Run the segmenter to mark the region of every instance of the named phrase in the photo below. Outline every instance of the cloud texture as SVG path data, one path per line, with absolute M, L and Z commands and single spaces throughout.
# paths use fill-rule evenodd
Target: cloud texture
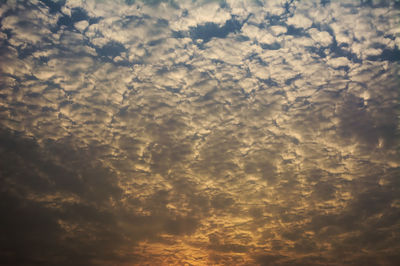
M 0 265 L 398 265 L 400 261 L 400 202 L 399 113 L 400 5 L 398 1 L 150 1 L 52 0 L 12 1 L 0 1 L 0 212 Z

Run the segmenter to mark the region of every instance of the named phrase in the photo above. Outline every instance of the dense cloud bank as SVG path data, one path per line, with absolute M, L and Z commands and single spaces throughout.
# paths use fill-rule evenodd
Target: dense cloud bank
M 400 200 L 399 115 L 400 3 L 395 1 L 133 1 L 69 0 L 0 1 L 0 209 L 0 265 L 218 265 L 400 265 Z

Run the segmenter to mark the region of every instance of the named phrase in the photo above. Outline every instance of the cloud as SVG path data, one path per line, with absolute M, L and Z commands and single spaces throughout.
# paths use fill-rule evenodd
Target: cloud
M 398 33 L 393 19 L 400 11 L 395 3 L 315 1 L 307 2 L 285 1 L 45 1 L 1 3 L 0 94 L 0 137 L 2 204 L 1 211 L 9 214 L 4 221 L 1 262 L 5 264 L 82 265 L 182 264 L 243 265 L 330 265 L 375 263 L 393 265 L 398 261 L 398 236 L 394 233 L 399 223 L 398 144 Z

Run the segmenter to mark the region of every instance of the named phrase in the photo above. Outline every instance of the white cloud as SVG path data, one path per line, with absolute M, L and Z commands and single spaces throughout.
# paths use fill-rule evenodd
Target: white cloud
M 74 25 L 79 31 L 83 32 L 89 25 L 88 21 L 82 20 L 84 21 L 80 21 L 74 24 Z
M 287 28 L 283 26 L 275 25 L 277 26 L 271 26 L 270 29 L 275 36 L 286 33 L 287 32 Z
M 189 30 L 190 27 L 195 27 L 199 25 L 203 25 L 207 23 L 214 23 L 222 26 L 225 22 L 231 18 L 231 14 L 226 10 L 221 8 L 218 1 L 211 1 L 205 4 L 194 4 L 188 1 L 186 1 L 181 4 L 181 8 L 187 10 L 189 13 L 185 16 L 174 17 L 171 23 L 171 29 L 178 31 L 181 30 Z
M 308 31 L 314 41 L 323 46 L 327 46 L 331 44 L 332 42 L 332 37 L 328 32 L 324 31 L 318 31 L 318 30 L 313 28 Z
M 333 58 L 328 60 L 327 63 L 333 67 L 336 68 L 342 66 L 349 66 L 351 64 L 349 60 L 345 57 L 336 57 L 338 58 Z
M 294 27 L 299 27 L 307 29 L 307 28 L 311 27 L 312 23 L 312 20 L 300 13 L 296 13 L 293 17 L 289 17 L 287 21 L 288 24 L 291 25 L 296 26 Z

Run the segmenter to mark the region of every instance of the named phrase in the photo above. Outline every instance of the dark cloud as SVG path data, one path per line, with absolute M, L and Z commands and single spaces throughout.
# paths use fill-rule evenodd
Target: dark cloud
M 107 204 L 106 199 L 119 198 L 120 190 L 114 185 L 112 180 L 105 180 L 101 175 L 103 170 L 99 168 L 85 169 L 90 162 L 89 158 L 74 164 L 76 171 L 58 165 L 57 159 L 61 161 L 65 158 L 59 153 L 53 153 L 54 148 L 58 148 L 59 144 L 52 147 L 41 148 L 33 140 L 2 130 L 1 134 L 2 148 L 1 156 L 2 165 L 1 169 L 2 197 L 1 213 L 7 213 L 2 221 L 2 235 L 1 248 L 5 255 L 1 259 L 4 265 L 50 265 L 54 264 L 65 265 L 75 261 L 78 265 L 87 264 L 97 256 L 93 253 L 99 248 L 111 249 L 112 245 L 109 241 L 119 242 L 121 238 L 118 232 L 112 233 L 103 230 L 108 227 L 115 227 L 115 221 L 112 214 L 102 210 Z M 81 156 L 79 152 L 69 150 L 68 154 L 72 156 Z M 67 147 L 63 146 L 59 149 L 66 153 Z M 113 251 L 106 252 L 105 257 L 110 255 Z M 81 169 L 81 177 L 77 176 Z M 74 233 L 69 230 L 79 230 Z M 93 237 L 100 240 L 95 241 Z
M 51 264 L 67 265 L 73 262 L 79 265 L 96 264 L 95 261 L 105 263 L 109 260 L 132 260 L 129 255 L 116 255 L 123 244 L 135 245 L 139 240 L 158 235 L 152 228 L 160 224 L 159 233 L 163 232 L 174 235 L 192 234 L 199 225 L 199 220 L 192 216 L 187 217 L 170 214 L 164 207 L 169 201 L 168 191 L 158 191 L 148 203 L 152 214 L 147 216 L 130 214 L 116 206 L 111 208 L 117 212 L 110 212 L 112 201 L 120 201 L 121 191 L 115 184 L 110 171 L 101 167 L 92 167 L 94 163 L 90 156 L 96 156 L 87 151 L 75 150 L 65 144 L 57 143 L 49 143 L 44 147 L 39 147 L 33 140 L 2 130 L 1 135 L 2 146 L 1 159 L 2 165 L 1 170 L 2 197 L 1 213 L 8 213 L 2 221 L 2 263 L 17 265 Z M 70 167 L 61 166 L 59 162 L 65 162 Z M 96 253 L 102 249 L 102 256 Z M 131 229 L 125 230 L 127 224 Z M 29 251 L 25 250 L 30 245 Z
M 260 255 L 256 257 L 256 262 L 260 265 L 264 266 L 273 265 L 277 265 L 277 263 L 283 259 L 285 259 L 285 256 L 281 255 Z

